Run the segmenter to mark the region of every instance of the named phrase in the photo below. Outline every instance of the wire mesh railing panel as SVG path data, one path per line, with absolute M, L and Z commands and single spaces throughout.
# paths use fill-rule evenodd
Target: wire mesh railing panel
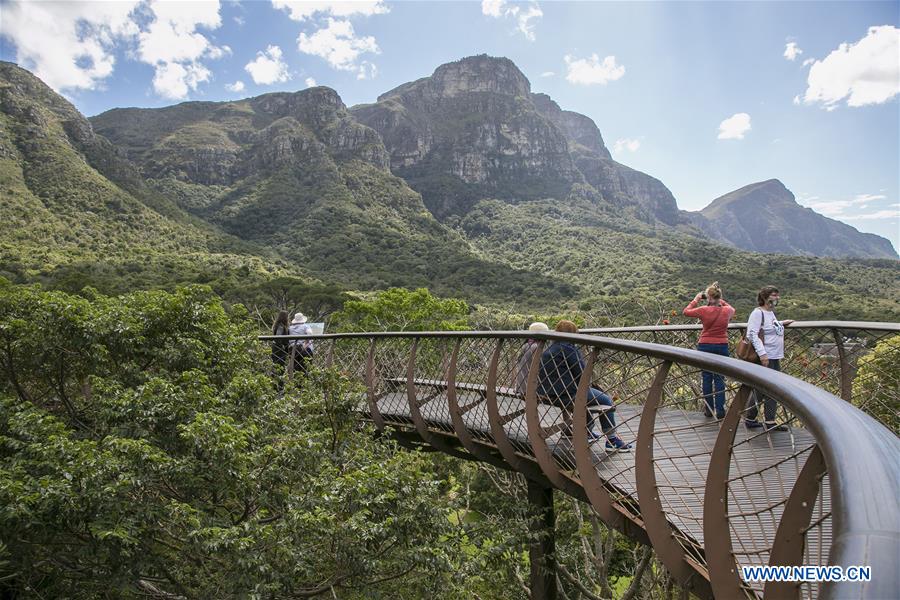
M 719 432 L 720 421 L 715 418 L 715 397 L 704 397 L 702 379 L 715 376 L 721 385 L 716 391 L 722 405 L 733 392 L 734 386 L 726 387 L 725 378 L 712 373 L 704 373 L 697 368 L 673 364 L 664 383 L 661 403 L 656 414 L 653 434 L 654 452 L 653 461 L 657 486 L 663 509 L 674 530 L 673 535 L 688 556 L 699 565 L 707 566 L 703 548 L 703 507 L 705 487 L 712 451 Z
M 373 347 L 369 350 L 373 353 L 371 383 L 378 409 L 385 421 L 405 425 L 411 423 L 412 415 L 409 404 L 406 386 L 406 378 L 412 340 L 405 338 L 377 338 Z
M 485 442 L 491 445 L 495 444 L 490 425 L 486 398 L 490 363 L 498 341 L 488 338 L 458 339 L 458 345 L 454 380 L 456 384 L 456 399 L 465 427 L 473 439 Z M 499 389 L 495 389 L 495 393 L 500 393 Z M 501 387 L 495 384 L 495 388 Z
M 802 468 L 817 442 L 791 410 L 759 390 L 754 389 L 741 413 L 741 418 L 731 449 L 731 459 L 728 477 L 728 522 L 735 561 L 738 567 L 768 565 L 776 535 L 784 510 Z M 745 584 L 746 592 L 760 596 L 764 593 L 764 584 L 760 582 Z M 830 548 L 830 537 L 826 543 Z
M 831 546 L 832 532 L 831 493 L 829 476 L 825 473 L 824 477 L 817 478 L 818 489 L 817 496 L 811 515 L 810 523 L 806 528 L 804 535 L 805 540 L 802 564 L 807 565 L 829 565 L 829 551 Z M 821 583 L 805 582 L 800 585 L 800 596 L 802 600 L 815 600 L 821 594 Z
M 809 325 L 794 323 L 785 329 L 785 357 L 782 361 L 782 370 L 792 376 L 817 386 L 852 403 L 881 422 L 896 434 L 900 434 L 900 337 L 895 324 L 874 324 L 868 327 L 837 322 L 829 325 Z M 589 331 L 602 336 L 657 343 L 685 348 L 695 348 L 701 327 L 689 328 L 682 326 L 660 326 L 641 328 L 604 328 Z M 730 348 L 733 350 L 745 331 L 745 323 L 731 324 L 728 331 Z
M 513 339 L 507 341 L 501 346 L 497 364 L 497 401 L 503 428 L 516 452 L 533 458 L 534 454 L 528 435 L 527 422 L 525 414 L 525 397 L 528 379 L 534 354 L 543 352 L 543 344 L 533 340 L 521 340 Z
M 454 431 L 448 405 L 447 376 L 452 348 L 452 340 L 437 338 L 420 338 L 415 341 L 415 354 L 411 372 L 404 373 L 403 386 L 407 391 L 410 384 L 415 395 L 409 399 L 416 402 L 419 411 L 430 429 L 443 433 L 452 434 Z M 411 374 L 412 380 L 408 381 Z

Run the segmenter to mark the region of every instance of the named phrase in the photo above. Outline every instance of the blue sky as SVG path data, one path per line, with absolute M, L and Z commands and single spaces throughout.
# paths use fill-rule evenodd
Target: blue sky
M 562 107 L 592 117 L 617 160 L 659 178 L 672 190 L 681 208 L 697 211 L 716 197 L 745 184 L 778 177 L 808 207 L 900 244 L 900 5 L 896 2 L 502 2 L 292 2 L 288 1 L 160 2 L 0 2 L 0 55 L 36 72 L 89 116 L 117 106 L 162 106 L 185 100 L 229 100 L 273 91 L 296 90 L 315 84 L 334 87 L 348 106 L 374 101 L 379 94 L 401 83 L 431 74 L 439 64 L 481 52 L 511 58 L 531 80 L 533 91 L 549 93 Z

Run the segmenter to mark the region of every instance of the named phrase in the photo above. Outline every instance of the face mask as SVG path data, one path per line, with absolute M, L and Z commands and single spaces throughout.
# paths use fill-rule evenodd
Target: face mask
M 769 299 L 767 303 L 768 303 L 769 306 L 773 308 L 777 306 L 779 301 L 778 299 Z

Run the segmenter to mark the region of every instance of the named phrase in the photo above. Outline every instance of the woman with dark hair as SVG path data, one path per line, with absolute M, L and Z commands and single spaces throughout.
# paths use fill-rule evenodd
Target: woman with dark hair
M 286 361 L 289 351 L 289 345 L 287 339 L 277 339 L 272 341 L 272 360 L 276 367 L 277 374 L 281 375 L 283 373 Z M 288 311 L 280 310 L 272 327 L 272 336 L 285 336 L 289 335 Z
M 723 298 L 718 282 L 714 282 L 706 288 L 705 292 L 699 292 L 683 311 L 684 316 L 699 318 L 703 326 L 697 347 L 699 351 L 729 357 L 727 326 L 736 311 Z M 723 419 L 725 415 L 725 376 L 707 371 L 702 371 L 702 389 L 705 406 L 703 411 L 707 417 L 713 416 L 713 410 L 717 419 Z M 706 306 L 697 306 L 702 298 L 707 300 Z
M 584 359 L 576 346 L 569 342 L 555 341 L 541 355 L 537 394 L 570 414 L 573 408 L 579 382 L 585 367 Z M 593 431 L 593 417 L 590 408 L 601 406 L 609 407 L 599 418 L 603 434 L 607 439 L 605 448 L 626 451 L 631 449 L 631 445 L 626 443 L 615 434 L 615 423 L 613 402 L 609 395 L 591 386 L 588 390 L 587 407 L 587 425 L 589 441 L 597 441 L 604 437 Z M 571 321 L 563 320 L 557 323 L 555 330 L 562 333 L 577 333 L 577 326 Z
M 775 313 L 780 297 L 779 290 L 773 286 L 764 286 L 757 295 L 758 307 L 752 311 L 748 320 L 746 338 L 753 346 L 763 366 L 781 372 L 781 361 L 784 357 L 784 329 L 794 321 L 792 320 L 779 321 Z M 759 403 L 763 402 L 766 431 L 786 431 L 787 427 L 776 423 L 777 402 L 772 397 L 764 396 L 760 399 L 758 393 L 753 393 L 750 398 L 745 420 L 746 427 L 750 429 L 764 426 L 757 421 Z

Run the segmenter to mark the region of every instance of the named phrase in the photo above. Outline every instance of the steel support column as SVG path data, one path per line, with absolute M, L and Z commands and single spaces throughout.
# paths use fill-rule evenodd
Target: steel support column
M 529 505 L 531 509 L 530 522 L 531 543 L 529 547 L 531 600 L 556 600 L 558 596 L 556 580 L 555 543 L 555 516 L 553 504 L 553 489 L 528 480 L 527 486 Z

